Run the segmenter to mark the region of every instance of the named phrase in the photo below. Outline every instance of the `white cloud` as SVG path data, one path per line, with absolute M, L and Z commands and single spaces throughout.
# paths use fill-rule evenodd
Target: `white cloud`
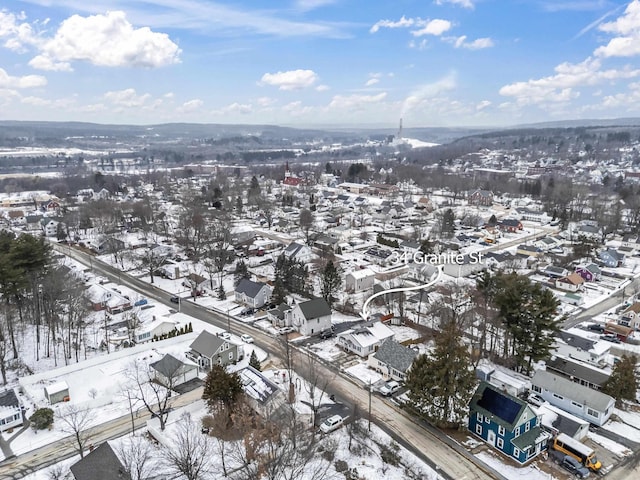
M 140 95 L 137 94 L 136 90 L 132 88 L 128 88 L 120 91 L 109 91 L 104 94 L 104 98 L 116 106 L 130 108 L 137 108 L 145 106 L 146 102 L 151 99 L 151 95 L 147 93 Z
M 28 75 L 20 77 L 10 76 L 4 69 L 0 68 L 0 88 L 9 88 L 20 89 L 40 87 L 47 84 L 47 80 L 45 77 L 38 75 Z
M 423 26 L 420 29 L 411 31 L 411 34 L 416 37 L 420 37 L 426 35 L 430 35 L 439 36 L 452 28 L 452 24 L 450 21 L 439 19 L 435 19 L 425 22 L 417 22 L 416 25 L 419 26 Z
M 461 7 L 469 9 L 473 9 L 474 8 L 474 4 L 472 0 L 437 0 L 435 1 L 436 5 L 442 5 L 448 3 L 461 6 Z
M 329 86 L 325 84 L 320 84 L 322 85 L 318 85 L 315 89 L 316 91 L 321 92 L 330 90 L 330 88 Z
M 453 44 L 455 48 L 462 48 L 472 50 L 476 50 L 488 48 L 495 46 L 493 42 L 490 38 L 479 38 L 472 41 L 471 42 L 467 41 L 467 37 L 468 36 L 464 35 L 459 37 L 450 37 L 442 40 L 448 41 Z
M 628 57 L 640 55 L 640 0 L 633 0 L 626 8 L 622 16 L 611 22 L 603 23 L 597 28 L 604 32 L 613 34 L 618 36 L 611 39 L 608 44 L 600 47 L 595 50 L 594 54 L 599 57 Z
M 37 42 L 37 37 L 32 27 L 29 23 L 22 21 L 26 18 L 24 13 L 16 15 L 5 10 L 0 10 L 0 38 L 5 40 L 3 46 L 11 50 L 19 52 L 26 51 L 26 47 Z
M 180 49 L 166 34 L 153 32 L 147 27 L 134 29 L 122 11 L 113 11 L 106 14 L 86 17 L 74 15 L 63 21 L 53 38 L 42 43 L 40 58 L 35 64 L 46 65 L 49 59 L 49 65 L 54 65 L 60 62 L 86 61 L 98 66 L 117 67 L 141 67 L 154 68 L 179 62 Z
M 70 62 L 55 62 L 49 57 L 41 55 L 38 55 L 32 59 L 28 62 L 29 66 L 36 69 L 50 71 L 73 71 Z
M 331 109 L 343 109 L 356 110 L 361 109 L 366 105 L 380 103 L 384 101 L 387 96 L 387 92 L 382 92 L 376 95 L 367 95 L 355 94 L 346 96 L 342 95 L 335 95 L 328 106 Z
M 193 99 L 183 103 L 178 109 L 179 112 L 184 113 L 192 113 L 199 110 L 203 105 L 204 104 L 202 100 L 198 99 Z
M 492 102 L 487 100 L 483 100 L 476 105 L 476 109 L 477 111 L 481 111 L 492 105 Z
M 426 35 L 430 35 L 439 36 L 452 28 L 453 24 L 449 20 L 436 19 L 430 20 L 418 18 L 407 18 L 403 15 L 398 21 L 386 20 L 381 20 L 374 24 L 370 29 L 370 33 L 376 33 L 382 28 L 396 29 L 397 28 L 417 28 L 409 32 L 415 37 L 420 37 Z
M 551 101 L 566 101 L 579 95 L 573 88 L 584 86 L 592 86 L 619 79 L 628 79 L 640 76 L 640 69 L 633 69 L 629 68 L 601 70 L 601 60 L 590 57 L 578 64 L 573 64 L 566 62 L 555 67 L 556 74 L 554 75 L 524 82 L 517 82 L 502 87 L 499 91 L 500 95 L 515 97 L 519 104 L 547 103 Z
M 276 101 L 273 99 L 269 97 L 259 97 L 256 101 L 257 105 L 261 107 L 268 107 L 273 105 Z
M 277 86 L 280 90 L 296 90 L 306 88 L 311 86 L 319 79 L 315 71 L 298 69 L 296 70 L 273 73 L 266 73 L 263 75 L 259 84 L 265 84 L 273 86 Z
M 415 24 L 415 20 L 412 18 L 407 18 L 403 15 L 400 20 L 396 22 L 389 20 L 380 20 L 370 28 L 370 33 L 374 33 L 378 32 L 382 28 L 392 28 L 390 29 L 399 28 L 407 28 L 412 26 Z
M 365 87 L 373 86 L 374 85 L 380 82 L 379 78 L 374 78 L 376 77 L 372 78 L 371 78 L 365 82 Z
M 608 108 L 614 108 L 625 107 L 628 109 L 632 108 L 637 109 L 640 104 L 640 83 L 634 82 L 629 84 L 629 92 L 612 95 L 603 97 L 602 106 Z

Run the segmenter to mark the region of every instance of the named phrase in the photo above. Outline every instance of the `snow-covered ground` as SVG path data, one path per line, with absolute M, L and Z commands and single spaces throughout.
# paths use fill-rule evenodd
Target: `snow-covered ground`
M 484 450 L 474 455 L 480 460 L 501 474 L 505 478 L 511 480 L 521 479 L 524 480 L 552 480 L 556 478 L 548 473 L 541 471 L 535 464 L 522 467 L 516 467 L 511 465 L 505 464 L 503 460 L 498 453 L 490 450 Z

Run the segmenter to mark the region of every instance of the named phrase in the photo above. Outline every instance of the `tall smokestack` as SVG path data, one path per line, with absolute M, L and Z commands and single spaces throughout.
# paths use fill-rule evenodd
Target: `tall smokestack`
M 402 137 L 403 131 L 402 133 L 403 127 L 402 123 L 402 118 L 400 118 L 398 134 L 397 132 L 397 138 L 398 140 L 402 139 Z

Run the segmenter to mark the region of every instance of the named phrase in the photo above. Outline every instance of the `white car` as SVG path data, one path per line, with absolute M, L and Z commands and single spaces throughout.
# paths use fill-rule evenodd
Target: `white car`
M 241 338 L 242 342 L 247 343 L 254 343 L 254 338 L 251 336 L 247 334 L 243 334 L 240 338 Z
M 219 336 L 225 340 L 229 340 L 231 339 L 231 335 L 230 333 L 225 331 L 226 332 L 223 332 L 219 333 Z
M 344 422 L 344 418 L 339 415 L 333 415 L 323 422 L 320 426 L 321 432 L 325 433 L 329 433 L 336 430 L 342 426 Z
M 379 389 L 380 393 L 385 396 L 390 396 L 398 390 L 400 389 L 400 384 L 396 381 L 390 381 L 386 383 Z

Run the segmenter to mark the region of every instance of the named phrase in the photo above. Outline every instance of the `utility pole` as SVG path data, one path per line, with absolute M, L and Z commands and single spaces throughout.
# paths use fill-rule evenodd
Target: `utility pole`
M 372 393 L 372 389 L 371 378 L 369 378 L 369 388 L 368 395 L 369 393 L 368 400 L 368 430 L 370 433 L 371 429 L 371 409 Z
M 227 311 L 227 318 L 228 328 L 228 332 L 231 333 L 231 328 L 230 313 L 230 309 L 228 306 Z

